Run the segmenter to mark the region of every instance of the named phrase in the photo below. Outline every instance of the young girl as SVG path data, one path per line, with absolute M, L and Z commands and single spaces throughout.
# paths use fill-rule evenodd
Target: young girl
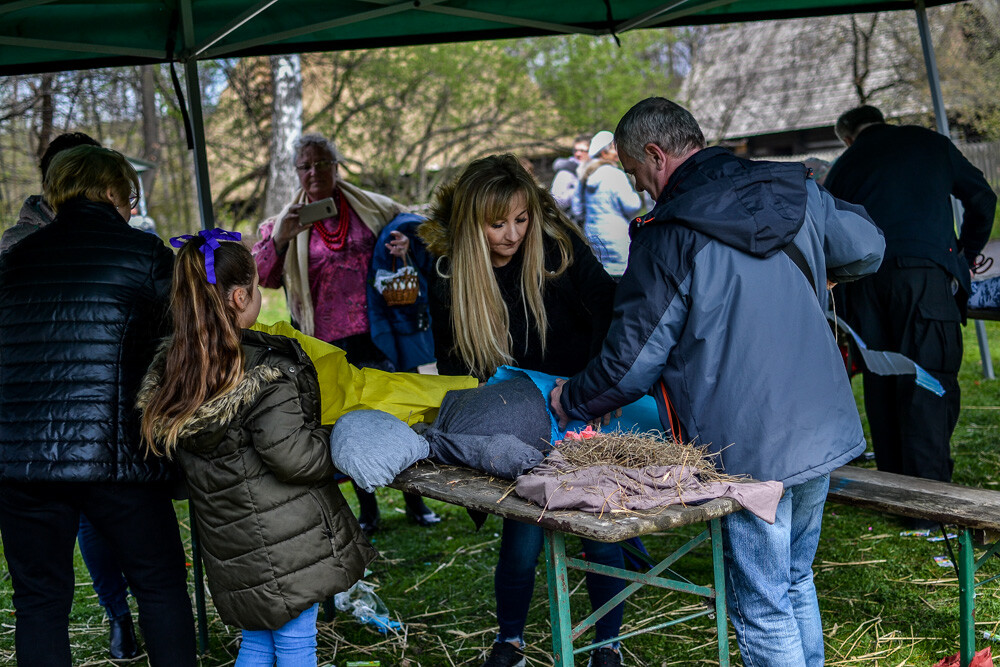
M 162 347 L 143 383 L 138 403 L 143 412 L 142 432 L 150 451 L 179 461 L 188 484 L 212 598 L 223 622 L 244 630 L 236 666 L 315 667 L 317 603 L 355 584 L 375 555 L 339 490 L 329 452 L 329 428 L 320 424 L 320 393 L 315 369 L 297 342 L 288 338 L 248 330 L 259 314 L 261 302 L 255 262 L 237 234 L 215 229 L 171 241 L 181 248 L 176 259 L 172 296 L 173 337 Z

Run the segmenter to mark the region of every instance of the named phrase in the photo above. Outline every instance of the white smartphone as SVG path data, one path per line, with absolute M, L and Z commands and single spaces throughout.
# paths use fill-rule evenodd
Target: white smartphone
M 327 198 L 318 201 L 306 204 L 299 210 L 299 216 L 300 224 L 306 224 L 332 217 L 338 212 L 335 204 L 333 198 Z

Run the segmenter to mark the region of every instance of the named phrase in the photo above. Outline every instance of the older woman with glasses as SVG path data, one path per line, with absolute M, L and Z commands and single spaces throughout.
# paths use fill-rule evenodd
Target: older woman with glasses
M 253 248 L 262 287 L 285 288 L 293 323 L 303 333 L 331 343 L 345 351 L 348 361 L 355 366 L 397 371 L 383 354 L 372 340 L 369 326 L 366 282 L 377 238 L 381 230 L 403 210 L 402 206 L 388 197 L 364 190 L 340 179 L 336 169 L 343 158 L 331 141 L 318 134 L 305 134 L 296 141 L 294 164 L 301 186 L 290 203 L 276 216 L 264 221 L 259 228 L 260 239 Z M 378 528 L 379 514 L 375 496 L 354 484 L 360 504 L 359 522 L 367 535 Z M 405 494 L 407 517 L 425 527 L 441 520 L 417 495 Z M 304 223 L 299 216 L 303 206 L 327 198 L 333 198 L 336 211 L 330 218 Z M 409 250 L 410 241 L 403 233 L 393 232 L 386 247 L 394 256 L 404 258 Z

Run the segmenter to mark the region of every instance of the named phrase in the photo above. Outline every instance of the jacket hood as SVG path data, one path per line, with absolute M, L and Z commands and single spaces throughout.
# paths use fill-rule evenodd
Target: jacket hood
M 590 161 L 582 165 L 578 171 L 578 176 L 580 180 L 585 182 L 585 186 L 589 192 L 595 191 L 603 180 L 613 174 L 612 170 L 618 170 L 618 163 L 599 158 Z
M 244 329 L 243 341 L 248 369 L 239 383 L 230 391 L 205 402 L 183 423 L 179 432 L 179 446 L 192 452 L 209 451 L 216 447 L 232 421 L 247 407 L 254 404 L 265 387 L 282 376 L 281 369 L 272 364 L 260 363 L 260 354 L 255 354 L 254 343 L 264 334 Z M 166 351 L 170 343 L 169 339 L 162 343 L 141 385 L 137 399 L 137 408 L 144 409 L 161 379 L 165 366 Z M 157 438 L 163 435 L 158 429 L 155 433 Z
M 711 147 L 700 151 L 683 163 L 671 177 L 651 212 L 632 223 L 630 234 L 634 234 L 647 225 L 676 223 L 705 234 L 731 247 L 757 257 L 766 258 L 778 252 L 792 241 L 804 221 L 807 201 L 806 184 L 808 169 L 800 163 L 784 163 L 746 160 L 735 156 L 723 148 Z
M 579 162 L 575 159 L 571 157 L 562 157 L 556 159 L 553 163 L 553 172 L 566 171 L 575 174 L 579 166 Z
M 434 202 L 427 219 L 417 230 L 418 235 L 432 255 L 436 257 L 450 256 L 453 242 L 452 235 L 449 225 L 453 207 L 454 196 L 457 184 L 457 180 L 438 188 Z
M 42 195 L 31 195 L 25 200 L 19 213 L 18 223 L 23 224 L 32 225 L 39 228 L 45 226 L 55 218 L 55 214 L 49 206 L 43 199 Z

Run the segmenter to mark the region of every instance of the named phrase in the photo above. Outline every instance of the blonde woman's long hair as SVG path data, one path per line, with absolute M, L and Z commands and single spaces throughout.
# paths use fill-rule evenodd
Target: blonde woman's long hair
M 251 290 L 257 267 L 250 252 L 239 242 L 221 242 L 214 252 L 215 285 L 208 282 L 205 265 L 205 256 L 200 250 L 205 240 L 196 236 L 182 246 L 176 257 L 171 299 L 173 334 L 166 351 L 165 366 L 159 381 L 143 411 L 141 429 L 146 446 L 154 454 L 172 458 L 182 427 L 205 402 L 232 390 L 243 377 L 245 358 L 241 343 L 241 330 L 238 324 L 238 312 L 229 297 L 232 290 L 240 286 Z
M 571 234 L 583 238 L 581 232 L 562 213 L 549 193 L 540 186 L 512 154 L 489 156 L 472 162 L 455 182 L 439 190 L 432 213 L 432 224 L 445 225 L 447 239 L 445 252 L 450 264 L 450 275 L 446 275 L 439 260 L 438 274 L 450 279 L 451 303 L 451 322 L 456 352 L 473 374 L 482 379 L 491 376 L 499 365 L 512 363 L 514 359 L 511 348 L 510 317 L 494 275 L 485 226 L 507 217 L 511 204 L 518 195 L 523 195 L 530 220 L 519 252 L 523 255 L 520 288 L 528 327 L 533 322 L 543 350 L 546 348 L 548 323 L 543 298 L 546 280 L 562 274 L 573 261 Z M 546 271 L 543 236 L 556 240 L 561 261 L 554 271 Z

